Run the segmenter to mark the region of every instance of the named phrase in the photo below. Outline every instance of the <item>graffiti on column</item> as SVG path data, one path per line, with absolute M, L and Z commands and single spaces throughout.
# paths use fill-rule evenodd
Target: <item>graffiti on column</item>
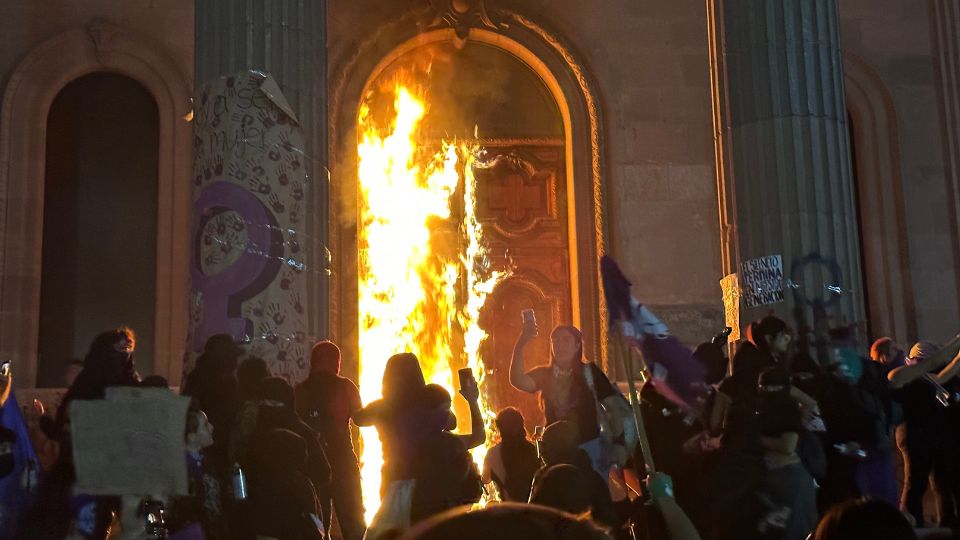
M 851 321 L 837 321 L 830 313 L 832 308 L 837 307 L 849 291 L 844 286 L 844 278 L 842 270 L 836 259 L 814 252 L 792 262 L 790 279 L 787 285 L 793 292 L 795 325 L 798 333 L 798 348 L 805 350 L 814 349 L 818 358 L 824 359 L 828 357 L 828 351 L 833 342 L 831 336 L 841 330 L 850 329 Z M 822 275 L 823 287 L 803 287 L 808 275 Z
M 303 216 L 307 181 L 302 131 L 292 110 L 271 76 L 252 71 L 212 80 L 201 88 L 194 113 L 194 196 L 191 259 L 190 333 L 184 370 L 189 370 L 210 334 L 228 333 L 245 346 L 249 354 L 265 358 L 274 374 L 293 380 L 301 379 L 307 369 L 308 338 L 306 334 L 305 279 L 306 266 L 301 244 L 304 236 L 300 229 Z

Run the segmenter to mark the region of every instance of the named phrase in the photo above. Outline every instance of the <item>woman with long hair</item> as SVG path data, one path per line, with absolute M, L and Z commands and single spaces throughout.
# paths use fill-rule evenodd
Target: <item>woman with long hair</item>
M 495 422 L 501 441 L 490 449 L 484 459 L 482 478 L 484 485 L 492 482 L 496 485 L 502 500 L 524 502 L 528 500 L 533 478 L 540 466 L 536 447 L 528 440 L 522 413 L 514 407 L 507 407 L 498 412 Z
M 574 326 L 562 325 L 555 327 L 550 336 L 550 363 L 526 371 L 524 359 L 524 350 L 527 344 L 538 335 L 535 321 L 525 319 L 520 336 L 515 346 L 510 368 L 510 384 L 520 391 L 539 394 L 540 403 L 548 425 L 561 420 L 569 422 L 578 431 L 577 443 L 589 454 L 594 469 L 606 480 L 611 464 L 603 449 L 598 414 L 598 403 L 610 398 L 619 399 L 619 395 L 600 368 L 593 363 L 584 361 L 582 332 Z M 611 418 L 611 424 L 623 425 L 619 418 Z M 616 408 L 611 406 L 606 410 L 611 414 L 615 414 Z M 592 390 L 588 377 L 592 380 Z
M 393 355 L 387 360 L 382 380 L 382 399 L 375 400 L 353 414 L 352 419 L 357 426 L 375 426 L 381 439 L 383 456 L 381 496 L 392 481 L 413 478 L 412 465 L 422 425 L 421 419 L 429 415 L 422 401 L 426 383 L 417 356 L 412 353 L 406 352 Z

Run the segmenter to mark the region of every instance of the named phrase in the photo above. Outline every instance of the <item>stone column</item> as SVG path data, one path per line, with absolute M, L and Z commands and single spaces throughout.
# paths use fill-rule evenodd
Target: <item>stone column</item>
M 837 0 L 707 0 L 714 105 L 724 267 L 727 272 L 736 271 L 742 261 L 773 254 L 782 254 L 784 272 L 784 302 L 742 309 L 742 325 L 773 311 L 798 329 L 802 340 L 814 329 L 822 346 L 827 329 L 864 322 L 865 315 L 856 206 L 840 50 Z
M 252 70 L 273 77 L 304 135 L 301 147 L 293 148 L 305 170 L 302 193 L 298 191 L 296 201 L 280 201 L 273 211 L 289 213 L 293 202 L 302 216 L 296 229 L 284 231 L 285 257 L 294 251 L 297 265 L 285 264 L 283 272 L 304 263 L 302 274 L 304 293 L 291 296 L 289 309 L 305 310 L 306 328 L 297 331 L 309 353 L 309 341 L 327 336 L 327 272 L 329 255 L 327 251 L 328 207 L 326 79 L 326 2 L 322 0 L 205 0 L 195 3 L 195 91 L 199 94 L 204 86 L 221 78 Z M 245 306 L 244 316 L 258 328 L 257 318 L 269 317 L 260 306 Z M 205 166 L 195 149 L 195 170 L 202 172 Z M 206 105 L 197 100 L 197 113 L 218 114 L 216 110 L 202 111 Z M 259 113 L 251 109 L 252 123 L 257 124 Z M 244 136 L 246 151 L 255 145 Z M 284 196 L 285 191 L 274 189 L 270 195 Z M 262 125 L 262 132 L 269 132 L 272 127 Z M 263 197 L 266 206 L 273 206 Z M 230 122 L 229 113 L 223 120 Z

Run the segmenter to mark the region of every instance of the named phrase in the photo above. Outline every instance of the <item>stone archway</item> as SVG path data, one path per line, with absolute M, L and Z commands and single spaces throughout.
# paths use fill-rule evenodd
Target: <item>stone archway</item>
M 843 55 L 845 93 L 854 144 L 852 157 L 855 164 L 864 275 L 871 330 L 875 337 L 887 335 L 902 343 L 909 343 L 917 338 L 916 322 L 902 191 L 900 156 L 896 114 L 891 96 L 878 75 L 865 61 L 846 51 Z
M 86 27 L 66 32 L 36 47 L 17 67 L 6 86 L 0 111 L 0 223 L 4 227 L 0 236 L 0 356 L 17 361 L 18 387 L 33 387 L 36 375 L 43 213 L 43 200 L 47 112 L 58 92 L 71 81 L 92 72 L 113 72 L 132 78 L 144 86 L 156 100 L 159 116 L 159 142 L 157 250 L 157 296 L 155 324 L 155 372 L 170 379 L 171 384 L 177 385 L 180 371 L 175 358 L 180 358 L 185 343 L 188 288 L 187 281 L 190 196 L 191 128 L 185 118 L 190 111 L 190 81 L 159 45 L 119 27 L 95 21 Z
M 566 178 L 564 195 L 570 209 L 567 227 L 570 239 L 570 275 L 573 321 L 583 329 L 588 346 L 587 355 L 602 362 L 606 360 L 606 322 L 602 304 L 598 266 L 599 257 L 606 249 L 605 195 L 601 127 L 598 99 L 590 75 L 563 41 L 531 19 L 508 10 L 497 10 L 493 18 L 506 24 L 489 23 L 469 30 L 468 38 L 509 52 L 539 75 L 560 107 L 564 125 Z M 463 39 L 464 29 L 453 25 L 421 31 L 416 13 L 409 13 L 401 19 L 384 25 L 332 71 L 330 157 L 332 182 L 331 187 L 331 248 L 336 262 L 331 280 L 331 333 L 345 345 L 345 371 L 355 375 L 355 355 L 351 354 L 357 337 L 356 300 L 357 296 L 355 208 L 357 176 L 356 135 L 356 114 L 364 89 L 392 59 L 414 48 L 441 41 L 456 42 Z

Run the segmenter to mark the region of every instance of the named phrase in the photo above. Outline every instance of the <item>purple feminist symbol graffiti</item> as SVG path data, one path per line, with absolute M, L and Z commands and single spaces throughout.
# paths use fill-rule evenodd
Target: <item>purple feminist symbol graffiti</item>
M 193 330 L 191 346 L 198 353 L 209 336 L 218 333 L 228 333 L 241 342 L 252 332 L 253 323 L 242 315 L 241 303 L 261 292 L 269 285 L 280 270 L 283 240 L 274 217 L 255 195 L 238 185 L 219 180 L 205 187 L 194 206 L 193 240 L 191 269 L 192 287 L 203 299 L 202 316 Z M 247 245 L 242 247 L 242 254 L 229 266 L 214 275 L 205 274 L 201 263 L 204 229 L 208 221 L 225 212 L 235 212 L 247 225 Z

